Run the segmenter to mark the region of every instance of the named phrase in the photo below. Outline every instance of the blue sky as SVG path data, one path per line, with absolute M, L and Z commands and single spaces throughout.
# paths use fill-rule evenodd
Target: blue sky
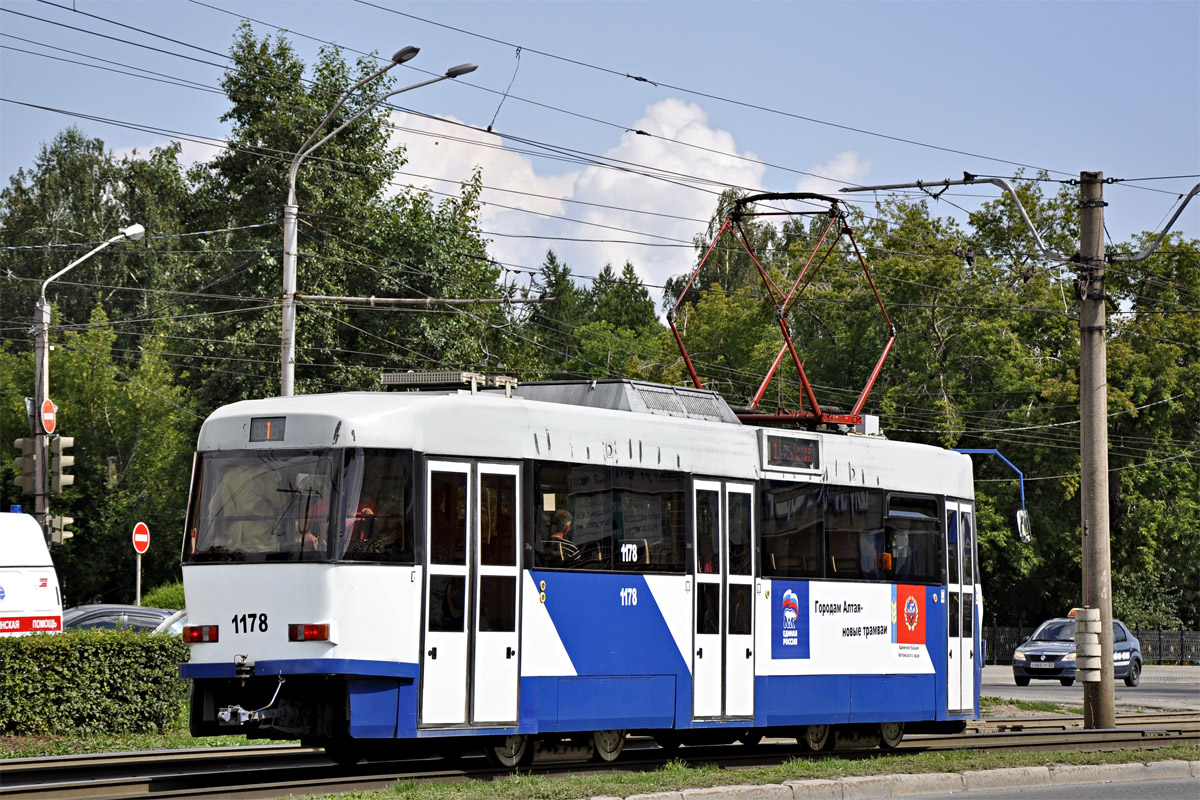
M 478 165 L 486 186 L 528 193 L 488 191 L 483 221 L 495 258 L 517 267 L 536 268 L 550 247 L 583 276 L 630 258 L 649 285 L 688 270 L 695 256 L 685 244 L 703 230 L 722 184 L 772 191 L 828 191 L 848 183 L 875 184 L 960 177 L 963 172 L 1005 176 L 1042 167 L 1061 180 L 1095 169 L 1114 179 L 1188 177 L 1107 185 L 1107 230 L 1116 242 L 1161 226 L 1200 171 L 1200 2 L 743 2 L 491 2 L 398 3 L 309 0 L 301 2 L 0 0 L 0 110 L 0 170 L 5 178 L 33 163 L 41 144 L 72 123 L 118 152 L 161 145 L 169 136 L 74 116 L 82 114 L 219 141 L 226 133 L 223 95 L 70 63 L 83 62 L 128 72 L 140 69 L 216 88 L 240 14 L 253 19 L 260 35 L 282 27 L 307 63 L 315 60 L 319 38 L 351 50 L 390 53 L 409 43 L 423 48 L 416 60 L 392 71 L 403 86 L 465 61 L 479 64 L 477 73 L 396 97 L 403 108 L 473 126 L 475 131 L 398 111 L 392 117 L 411 160 L 396 180 L 449 192 Z M 676 183 L 546 157 L 550 146 L 678 172 Z M 946 196 L 967 211 L 996 195 L 992 189 L 970 188 Z M 1175 226 L 1191 237 L 1200 237 L 1200 204 L 1197 199 Z M 187 142 L 186 158 L 209 158 L 212 150 Z M 35 104 L 72 112 L 64 115 L 17 104 Z M 961 212 L 943 201 L 938 212 L 961 217 Z

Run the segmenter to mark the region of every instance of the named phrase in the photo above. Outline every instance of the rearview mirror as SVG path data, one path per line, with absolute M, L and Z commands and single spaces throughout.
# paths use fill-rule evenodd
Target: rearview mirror
M 1029 516 L 1026 510 L 1023 508 L 1018 510 L 1016 516 L 1017 528 L 1020 541 L 1024 543 L 1031 543 L 1031 526 Z

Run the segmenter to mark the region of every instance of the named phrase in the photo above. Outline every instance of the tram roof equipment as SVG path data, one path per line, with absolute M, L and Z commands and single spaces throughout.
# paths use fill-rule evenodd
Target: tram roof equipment
M 728 232 L 749 256 L 756 267 L 774 305 L 783 340 L 779 353 L 749 405 L 749 413 L 737 414 L 746 422 L 757 425 L 787 424 L 860 426 L 864 424 L 862 409 L 896 339 L 896 331 L 872 278 L 867 264 L 846 220 L 845 203 L 835 198 L 807 192 L 761 193 L 739 198 L 685 285 L 672 309 L 667 313 L 667 320 L 696 389 L 703 389 L 703 384 L 691 360 L 675 322 L 675 314 L 692 284 L 722 237 Z M 793 341 L 787 320 L 788 314 L 843 236 L 847 237 L 874 295 L 886 326 L 887 341 L 852 410 L 847 414 L 831 408 L 822 409 L 817 400 Z M 779 216 L 826 216 L 828 220 L 804 266 L 786 292 L 772 278 L 760 262 L 741 223 L 744 217 Z M 769 414 L 755 412 L 776 371 L 789 352 L 800 378 L 802 407 L 806 400 L 810 409 Z M 818 201 L 830 204 L 828 210 L 810 211 L 747 211 L 752 204 L 774 200 Z

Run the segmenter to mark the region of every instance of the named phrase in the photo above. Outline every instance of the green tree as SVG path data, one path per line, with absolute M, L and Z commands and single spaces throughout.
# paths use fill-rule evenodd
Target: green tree
M 278 390 L 279 294 L 281 290 L 281 209 L 287 195 L 287 177 L 292 158 L 328 112 L 352 85 L 376 71 L 376 62 L 364 57 L 350 67 L 336 48 L 323 48 L 306 84 L 306 68 L 285 38 L 257 39 L 248 25 L 240 28 L 231 50 L 232 64 L 222 83 L 232 105 L 223 118 L 233 124 L 229 150 L 190 173 L 195 189 L 191 226 L 204 229 L 233 228 L 211 253 L 198 257 L 177 288 L 223 294 L 228 300 L 195 302 L 186 310 L 201 313 L 184 326 L 192 348 L 185 377 L 197 384 L 201 405 L 209 408 L 241 398 L 271 395 Z M 479 177 L 465 184 L 459 196 L 435 205 L 429 193 L 407 190 L 390 197 L 392 176 L 403 163 L 403 150 L 390 147 L 386 110 L 377 108 L 334 136 L 300 166 L 296 188 L 300 219 L 297 283 L 300 294 L 328 296 L 469 298 L 496 296 L 498 270 L 488 259 L 478 225 Z M 487 343 L 503 312 L 488 309 L 416 310 L 310 302 L 299 306 L 297 325 L 297 390 L 304 392 L 376 387 L 381 368 L 477 367 L 488 358 Z M 331 132 L 393 86 L 390 75 L 367 84 L 341 107 L 323 130 Z
M 55 350 L 51 374 L 51 392 L 59 406 L 59 427 L 75 439 L 75 485 L 51 501 L 53 512 L 74 516 L 76 535 L 54 553 L 67 604 L 93 601 L 132 602 L 136 558 L 129 538 L 136 521 L 146 522 L 152 533 L 152 546 L 143 559 L 143 585 L 154 586 L 179 577 L 179 554 L 197 415 L 162 357 L 163 338 L 154 336 L 144 338 L 140 358 L 130 367 L 114 358 L 115 333 L 104 310 L 97 305 L 85 329 L 64 335 Z

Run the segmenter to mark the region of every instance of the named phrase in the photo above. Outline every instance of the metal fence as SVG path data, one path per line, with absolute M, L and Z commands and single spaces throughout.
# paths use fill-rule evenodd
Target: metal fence
M 1164 629 L 1160 627 L 1151 629 L 1131 628 L 1131 632 L 1139 639 L 1144 663 L 1181 664 L 1200 664 L 1200 631 L 1191 631 L 1183 629 Z M 986 664 L 1009 664 L 1014 650 L 1023 640 L 1033 632 L 1036 626 L 1006 627 L 986 624 L 983 628 L 983 635 L 986 640 Z

